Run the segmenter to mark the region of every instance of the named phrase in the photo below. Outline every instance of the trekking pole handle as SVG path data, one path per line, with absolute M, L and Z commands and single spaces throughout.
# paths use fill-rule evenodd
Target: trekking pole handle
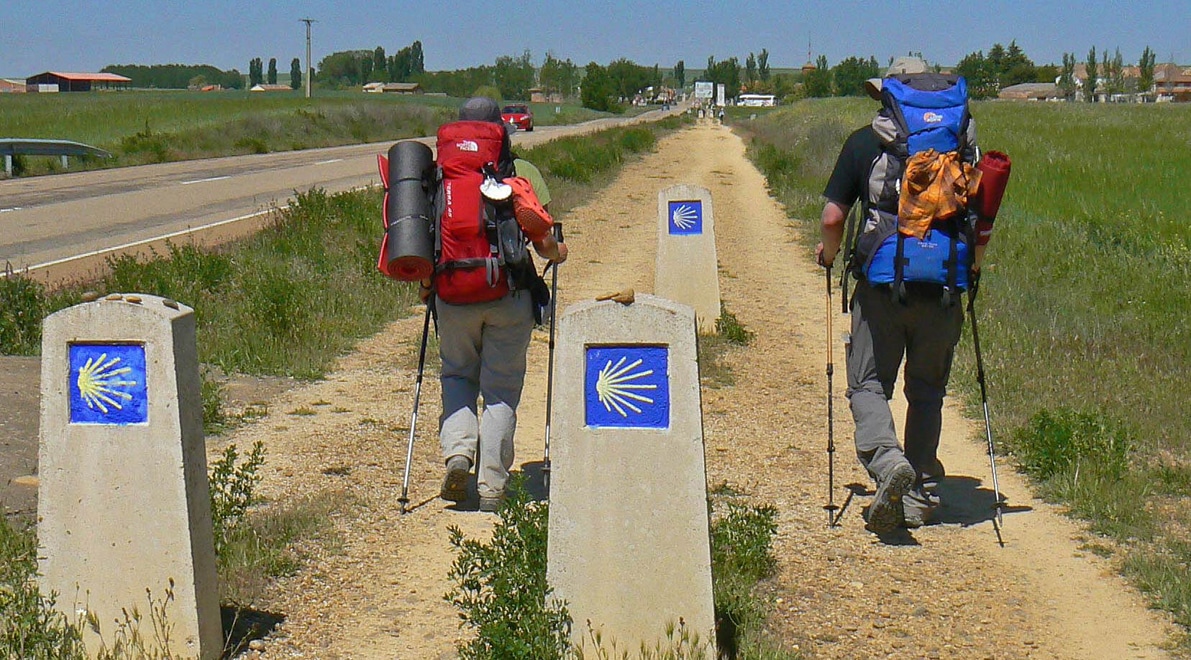
M 560 243 L 564 242 L 563 234 L 563 230 L 562 223 L 556 221 L 553 226 L 556 241 Z

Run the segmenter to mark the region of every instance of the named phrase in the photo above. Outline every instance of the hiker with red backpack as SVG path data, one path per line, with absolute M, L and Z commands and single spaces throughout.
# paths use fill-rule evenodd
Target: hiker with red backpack
M 567 259 L 567 247 L 551 234 L 552 221 L 546 209 L 551 193 L 536 166 L 513 156 L 498 104 L 488 97 L 474 97 L 462 104 L 457 122 L 443 125 L 438 132 L 438 163 L 443 175 L 435 203 L 440 225 L 435 239 L 438 255 L 432 279 L 422 280 L 423 299 L 434 296 L 440 342 L 442 401 L 439 436 L 446 472 L 440 495 L 444 500 L 464 502 L 470 470 L 475 467 L 480 510 L 495 511 L 501 504 L 513 457 L 513 437 L 526 368 L 526 355 L 534 325 L 548 292 L 525 247 L 532 244 L 538 255 L 557 264 Z M 478 397 L 483 396 L 483 412 L 478 410 Z
M 844 143 L 824 192 L 826 202 L 821 215 L 821 241 L 815 250 L 818 262 L 829 270 L 842 246 L 846 251 L 845 296 L 848 275 L 855 278 L 850 342 L 846 347 L 848 397 L 855 424 L 855 445 L 859 461 L 877 483 L 876 495 L 868 511 L 868 529 L 880 534 L 930 523 L 941 505 L 937 489 L 945 470 L 938 458 L 942 404 L 963 322 L 962 292 L 974 287 L 994 217 L 981 213 L 979 155 L 963 77 L 932 72 L 920 58 L 898 58 L 882 78 L 866 81 L 866 91 L 883 105 L 873 123 L 854 131 Z M 889 403 L 903 358 L 905 362 L 905 395 L 908 402 L 903 445 L 899 441 Z M 860 201 L 859 219 L 847 224 L 850 209 Z

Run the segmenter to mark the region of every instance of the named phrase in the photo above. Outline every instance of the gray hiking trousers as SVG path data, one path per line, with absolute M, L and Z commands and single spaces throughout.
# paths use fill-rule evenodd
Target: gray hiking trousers
M 516 417 L 526 371 L 526 355 L 534 324 L 531 297 L 527 291 L 516 291 L 497 301 L 454 306 L 437 299 L 441 361 L 442 413 L 440 420 L 440 442 L 444 461 L 457 455 L 466 457 L 476 468 L 478 492 L 483 497 L 498 496 L 503 492 L 514 457 L 514 437 Z M 482 395 L 484 403 L 482 418 L 478 415 L 478 398 Z
M 861 279 L 856 284 L 851 310 L 852 332 L 847 352 L 848 396 L 855 423 L 855 446 L 860 462 L 878 483 L 905 457 L 917 472 L 918 486 L 931 485 L 943 476 L 937 453 L 941 428 L 941 410 L 955 350 L 964 320 L 961 300 L 949 307 L 942 306 L 940 286 L 907 283 L 907 298 L 904 303 L 892 300 L 888 286 L 873 287 Z M 889 403 L 903 357 L 906 363 L 904 391 L 908 404 L 904 430 L 904 453 L 899 443 Z

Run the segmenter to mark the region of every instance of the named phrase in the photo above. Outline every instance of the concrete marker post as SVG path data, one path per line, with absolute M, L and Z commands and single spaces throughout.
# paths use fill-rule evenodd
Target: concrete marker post
M 202 420 L 202 406 L 193 309 L 152 295 L 116 294 L 59 311 L 45 320 L 43 330 L 42 385 L 38 527 L 42 595 L 57 594 L 57 606 L 72 622 L 93 614 L 105 643 L 111 646 L 117 621 L 123 621 L 122 608 L 141 612 L 140 633 L 151 649 L 164 640 L 156 639 L 150 615 L 154 605 L 165 607 L 165 622 L 170 628 L 168 650 L 178 658 L 217 659 L 223 646 Z M 101 638 L 84 625 L 84 640 L 92 656 L 99 650 Z
M 655 294 L 690 306 L 694 309 L 700 334 L 714 334 L 720 313 L 720 291 L 718 281 L 718 268 L 714 230 L 714 216 L 710 191 L 703 187 L 679 183 L 658 192 L 658 243 L 656 263 Z
M 708 511 L 694 312 L 688 306 L 648 295 L 638 295 L 634 305 L 592 301 L 571 306 L 560 319 L 557 349 L 557 401 L 553 452 L 548 547 L 548 579 L 556 598 L 566 602 L 574 621 L 572 640 L 578 645 L 587 639 L 588 620 L 608 644 L 614 639 L 621 650 L 664 642 L 666 625 L 683 623 L 707 650 L 714 650 L 714 608 L 711 577 Z

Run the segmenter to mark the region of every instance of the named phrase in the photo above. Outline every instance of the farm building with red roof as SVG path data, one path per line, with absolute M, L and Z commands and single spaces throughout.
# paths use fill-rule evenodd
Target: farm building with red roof
M 128 87 L 131 82 L 130 78 L 110 73 L 67 73 L 50 71 L 26 78 L 26 89 L 31 92 L 44 91 L 59 91 L 63 92 L 78 91 L 92 91 L 93 88 L 101 86 L 106 89 L 114 88 L 119 89 Z

